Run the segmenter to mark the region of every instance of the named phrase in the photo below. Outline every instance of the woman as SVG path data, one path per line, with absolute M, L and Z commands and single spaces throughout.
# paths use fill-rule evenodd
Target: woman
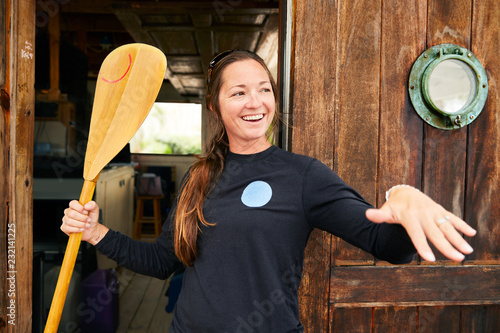
M 206 106 L 215 122 L 215 134 L 202 157 L 191 168 L 184 181 L 173 211 L 164 224 L 162 233 L 154 244 L 136 241 L 98 224 L 98 208 L 94 201 L 83 206 L 73 200 L 66 211 L 61 228 L 67 234 L 83 231 L 82 239 L 94 244 L 97 249 L 131 270 L 164 279 L 182 265 L 186 266 L 182 290 L 175 309 L 170 332 L 302 332 L 303 328 L 299 321 L 297 291 L 301 277 L 305 246 L 310 232 L 317 227 L 342 238 L 381 259 L 397 264 L 411 262 L 416 250 L 426 260 L 436 260 L 426 240 L 428 239 L 448 258 L 459 262 L 473 250 L 458 232 L 473 236 L 476 232 L 463 221 L 438 205 L 416 189 L 408 186 L 397 186 L 388 191 L 386 203 L 379 209 L 374 209 L 327 167 L 315 159 L 286 152 L 270 144 L 267 136 L 277 123 L 277 89 L 273 79 L 262 59 L 251 52 L 235 50 L 220 54 L 209 65 Z

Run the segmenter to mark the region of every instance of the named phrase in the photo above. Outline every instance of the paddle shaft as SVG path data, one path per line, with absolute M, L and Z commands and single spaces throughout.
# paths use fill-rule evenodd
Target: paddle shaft
M 59 325 L 72 275 L 81 241 L 82 233 L 72 233 L 69 238 L 59 276 L 53 298 L 44 332 L 47 333 L 56 333 Z M 96 184 L 97 178 L 91 181 L 85 180 L 82 189 L 79 201 L 82 206 L 92 200 Z

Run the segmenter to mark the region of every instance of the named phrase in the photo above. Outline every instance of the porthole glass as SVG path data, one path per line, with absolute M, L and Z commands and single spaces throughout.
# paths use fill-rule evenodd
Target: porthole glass
M 426 50 L 413 65 L 409 81 L 409 89 L 411 101 L 417 112 L 426 122 L 435 127 L 443 129 L 456 129 L 467 125 L 477 118 L 483 107 L 487 97 L 488 87 L 486 74 L 482 65 L 470 51 L 457 45 L 451 44 L 442 44 Z
M 465 107 L 470 104 L 476 94 L 477 84 L 474 73 L 471 67 L 463 61 L 455 59 L 450 59 L 441 62 L 433 69 L 428 79 L 428 88 L 430 100 L 437 108 L 446 114 L 454 115 L 459 113 Z

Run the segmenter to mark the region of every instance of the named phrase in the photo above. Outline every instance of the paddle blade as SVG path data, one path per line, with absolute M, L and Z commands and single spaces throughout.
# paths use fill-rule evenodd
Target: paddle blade
M 127 144 L 137 131 L 150 111 L 161 87 L 166 69 L 166 58 L 162 51 L 150 45 L 135 43 L 122 46 L 114 50 L 106 57 L 101 66 L 97 82 L 84 167 L 84 179 L 90 180 L 96 178 L 104 167 Z

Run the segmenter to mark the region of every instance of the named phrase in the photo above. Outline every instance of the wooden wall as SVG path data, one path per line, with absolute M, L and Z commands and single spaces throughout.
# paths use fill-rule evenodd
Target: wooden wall
M 34 48 L 35 26 L 35 0 L 7 0 L 0 3 L 0 97 L 2 113 L 0 122 L 0 198 L 0 332 L 31 332 L 32 310 L 31 298 L 32 274 L 32 186 L 34 107 Z
M 294 0 L 293 33 L 291 111 L 293 115 L 292 150 L 318 158 L 335 171 L 369 201 L 378 206 L 383 203 L 385 191 L 395 184 L 410 184 L 422 190 L 446 208 L 461 217 L 479 231 L 470 241 L 475 250 L 463 263 L 455 264 L 438 255 L 435 263 L 426 263 L 417 258 L 410 265 L 390 266 L 334 237 L 318 230 L 313 233 L 306 250 L 305 270 L 301 290 L 301 319 L 308 332 L 487 332 L 500 331 L 500 98 L 499 80 L 500 76 L 500 2 L 496 0 L 369 0 L 350 1 L 329 0 Z M 489 95 L 481 115 L 468 127 L 453 131 L 435 129 L 423 122 L 414 110 L 408 95 L 408 77 L 413 63 L 425 49 L 444 43 L 454 43 L 470 49 L 478 58 L 486 69 L 489 81 Z

